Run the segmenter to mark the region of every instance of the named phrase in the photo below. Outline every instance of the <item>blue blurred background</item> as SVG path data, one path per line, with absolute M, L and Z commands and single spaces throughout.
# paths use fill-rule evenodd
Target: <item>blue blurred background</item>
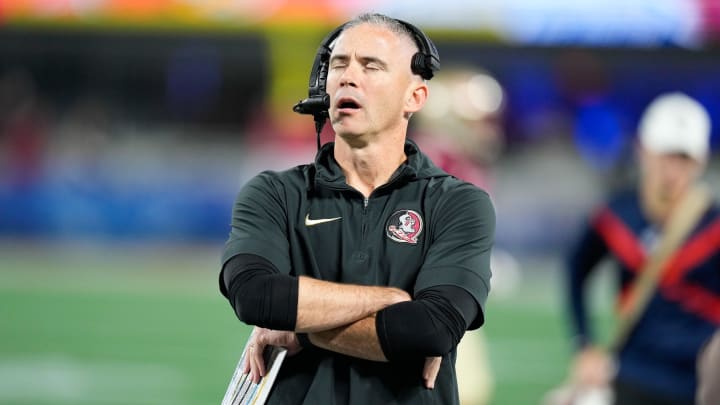
M 0 403 L 218 403 L 247 333 L 216 290 L 219 255 L 227 234 L 233 198 L 244 182 L 263 169 L 284 169 L 313 159 L 315 146 L 312 118 L 292 114 L 291 105 L 307 95 L 307 78 L 318 43 L 330 29 L 363 11 L 378 11 L 413 23 L 424 29 L 439 47 L 443 68 L 430 85 L 432 102 L 412 121 L 411 134 L 434 159 L 450 171 L 487 189 L 497 205 L 498 229 L 493 291 L 486 329 L 497 404 L 533 403 L 564 375 L 568 349 L 559 289 L 562 257 L 585 215 L 604 194 L 633 181 L 635 127 L 644 106 L 662 91 L 683 91 L 701 101 L 711 113 L 713 151 L 720 145 L 720 5 L 716 0 L 503 1 L 465 2 L 294 0 L 252 1 L 128 0 L 0 0 Z M 712 161 L 706 178 L 717 191 L 717 162 Z

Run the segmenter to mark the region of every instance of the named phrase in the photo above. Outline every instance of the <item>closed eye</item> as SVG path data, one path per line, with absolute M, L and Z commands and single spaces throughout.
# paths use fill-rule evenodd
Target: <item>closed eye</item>
M 331 56 L 329 61 L 329 65 L 330 69 L 332 69 L 343 68 L 347 66 L 349 60 L 349 56 L 340 54 L 339 54 Z
M 387 64 L 379 58 L 370 56 L 362 57 L 360 59 L 364 67 L 371 70 L 387 70 Z

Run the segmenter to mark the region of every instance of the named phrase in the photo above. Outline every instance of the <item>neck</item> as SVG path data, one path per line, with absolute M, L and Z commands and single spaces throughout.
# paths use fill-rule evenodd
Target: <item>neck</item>
M 344 172 L 347 184 L 362 193 L 365 197 L 369 197 L 372 191 L 386 183 L 397 169 L 407 158 L 404 151 L 404 136 L 399 142 L 369 143 L 362 145 L 351 145 L 337 135 L 334 150 L 334 157 Z

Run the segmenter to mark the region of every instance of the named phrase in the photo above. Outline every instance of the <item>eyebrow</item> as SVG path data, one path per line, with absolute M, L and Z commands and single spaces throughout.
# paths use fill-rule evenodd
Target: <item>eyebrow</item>
M 383 69 L 387 69 L 387 63 L 381 59 L 377 57 L 371 56 L 362 56 L 358 58 L 363 65 L 366 65 L 370 63 L 375 63 L 379 65 Z M 329 63 L 336 61 L 341 61 L 345 62 L 349 60 L 351 56 L 344 54 L 337 54 L 330 57 Z

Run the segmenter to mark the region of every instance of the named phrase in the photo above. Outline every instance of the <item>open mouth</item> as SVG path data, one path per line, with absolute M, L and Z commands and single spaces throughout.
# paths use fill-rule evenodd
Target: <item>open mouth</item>
M 346 101 L 339 104 L 339 108 L 344 109 L 358 109 L 359 107 L 360 106 L 356 103 L 352 101 Z
M 360 104 L 356 101 L 350 98 L 343 98 L 338 101 L 337 106 L 338 110 L 356 110 L 361 108 Z

